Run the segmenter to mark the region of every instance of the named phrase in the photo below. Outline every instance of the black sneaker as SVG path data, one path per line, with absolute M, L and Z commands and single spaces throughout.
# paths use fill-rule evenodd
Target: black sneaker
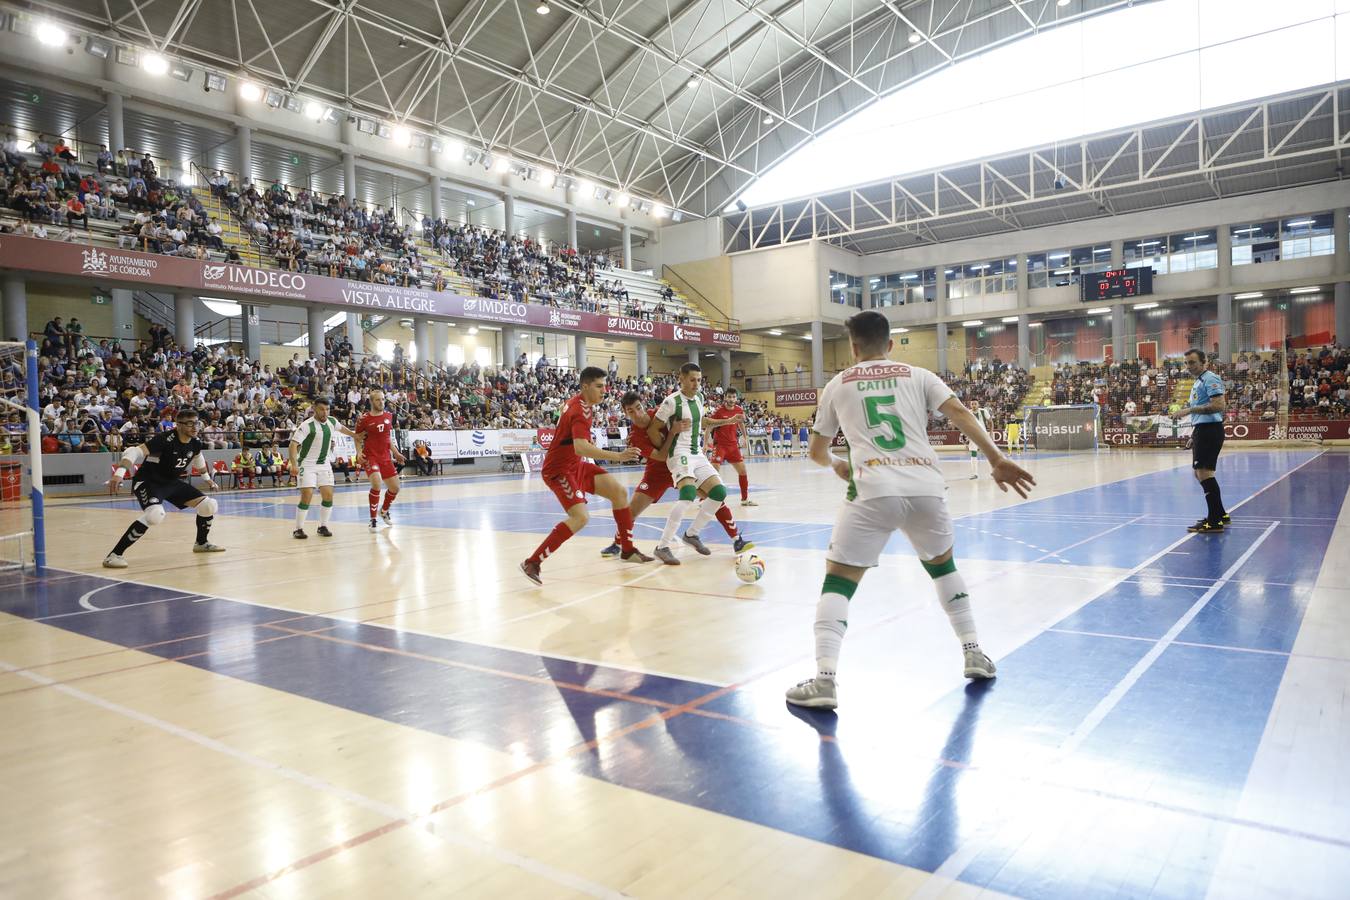
M 293 538 L 298 539 L 307 539 L 308 535 L 303 529 L 294 529 L 293 532 Z
M 621 546 L 617 543 L 613 543 L 600 551 L 600 555 L 604 558 L 614 558 L 619 556 L 621 552 Z
M 1188 532 L 1205 534 L 1212 533 L 1222 533 L 1225 529 L 1223 523 L 1211 523 L 1206 519 L 1202 519 L 1187 528 Z
M 1226 512 L 1221 518 L 1221 523 L 1225 526 L 1230 525 L 1232 521 L 1231 516 Z
M 317 528 L 317 534 L 322 537 L 332 537 L 333 535 L 327 526 L 322 525 Z
M 733 548 L 737 555 L 754 548 L 755 544 L 742 536 L 738 536 L 734 541 Z

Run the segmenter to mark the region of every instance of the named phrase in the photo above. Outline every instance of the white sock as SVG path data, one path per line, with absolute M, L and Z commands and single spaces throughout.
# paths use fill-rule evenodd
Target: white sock
M 677 500 L 673 505 L 666 521 L 658 547 L 669 547 L 673 546 L 676 534 L 683 520 L 692 501 Z
M 687 530 L 688 535 L 698 536 L 704 527 L 712 521 L 725 501 L 713 500 L 709 498 L 700 503 L 698 511 L 691 525 Z
M 298 504 L 296 510 L 296 529 L 303 529 L 308 511 L 308 505 Z
M 965 582 L 960 572 L 954 571 L 933 580 L 940 606 L 947 615 L 955 633 L 962 643 L 964 649 L 978 649 L 978 642 L 975 623 Z
M 332 503 L 326 503 L 321 505 L 320 514 L 320 525 L 325 526 L 329 523 L 333 509 Z
M 832 592 L 822 592 L 819 598 L 814 628 L 817 669 L 817 679 L 832 681 L 836 678 L 838 660 L 847 626 L 849 599 L 843 594 Z
M 971 469 L 973 474 L 978 474 L 978 467 L 977 454 L 972 450 L 970 457 Z

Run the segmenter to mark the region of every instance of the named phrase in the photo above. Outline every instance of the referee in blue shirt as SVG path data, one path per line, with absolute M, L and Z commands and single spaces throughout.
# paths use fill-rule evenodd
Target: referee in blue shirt
M 1218 457 L 1224 441 L 1223 414 L 1226 408 L 1225 388 L 1222 379 L 1215 373 L 1206 369 L 1206 353 L 1198 349 L 1189 349 L 1185 355 L 1185 363 L 1188 373 L 1195 379 L 1189 399 L 1189 406 L 1177 412 L 1173 418 L 1189 415 L 1193 425 L 1192 448 L 1194 473 L 1203 490 L 1207 506 L 1207 515 L 1189 527 L 1188 531 L 1200 533 L 1220 533 L 1231 520 L 1222 503 L 1220 487 L 1215 476 Z

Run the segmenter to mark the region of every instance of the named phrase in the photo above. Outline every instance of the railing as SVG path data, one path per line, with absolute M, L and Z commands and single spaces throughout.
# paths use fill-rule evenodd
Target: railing
M 681 283 L 677 292 L 687 297 L 692 296 L 697 299 L 705 314 L 710 310 L 722 318 L 717 322 L 710 320 L 710 324 L 715 326 L 721 324 L 727 330 L 739 330 L 740 324 L 738 319 L 729 316 L 694 287 L 682 276 L 670 266 L 662 264 L 662 279 L 668 281 L 674 279 Z

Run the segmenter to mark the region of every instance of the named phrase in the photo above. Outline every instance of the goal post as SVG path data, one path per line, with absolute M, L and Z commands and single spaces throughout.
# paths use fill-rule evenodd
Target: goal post
M 0 570 L 31 567 L 40 572 L 46 564 L 38 358 L 38 346 L 35 340 L 24 342 L 0 342 L 0 409 L 6 421 L 0 457 Z M 28 503 L 23 502 L 23 483 L 28 482 Z M 18 428 L 11 420 L 16 413 L 22 417 Z
M 1100 407 L 1096 404 L 1063 404 L 1065 405 L 1033 406 L 1027 408 L 1022 427 L 1022 440 L 1025 447 L 1041 450 L 1098 450 L 1100 433 Z

